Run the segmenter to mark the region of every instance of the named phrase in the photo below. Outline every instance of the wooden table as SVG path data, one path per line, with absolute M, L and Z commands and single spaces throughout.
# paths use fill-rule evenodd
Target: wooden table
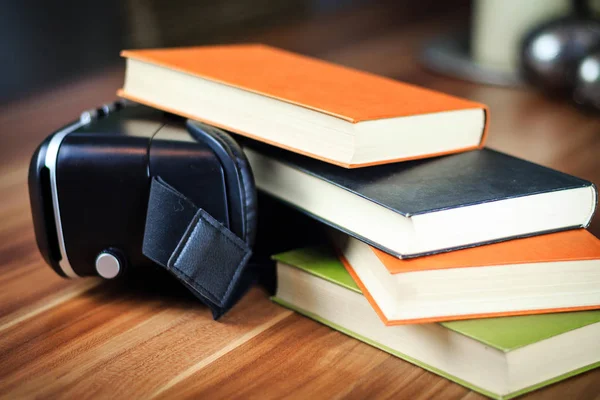
M 116 67 L 3 107 L 0 117 L 0 327 L 0 398 L 70 398 L 91 397 L 120 398 L 295 397 L 299 398 L 372 397 L 475 399 L 480 395 L 271 303 L 263 291 L 255 288 L 221 322 L 213 322 L 209 311 L 198 303 L 156 287 L 143 288 L 94 280 L 62 280 L 43 263 L 34 242 L 26 184 L 28 161 L 35 147 L 46 135 L 76 117 L 79 112 L 113 98 L 122 81 L 122 67 Z M 449 25 L 464 25 L 464 18 L 448 17 L 444 23 L 436 22 L 412 24 L 388 18 L 381 9 L 375 9 L 307 22 L 274 30 L 250 38 L 452 93 L 489 104 L 491 111 L 490 147 L 600 183 L 600 119 L 582 114 L 561 101 L 549 100 L 531 91 L 487 87 L 438 76 L 424 71 L 414 57 L 422 41 Z M 600 398 L 600 369 L 531 394 L 528 398 Z M 600 235 L 600 219 L 597 215 L 590 228 L 595 235 Z

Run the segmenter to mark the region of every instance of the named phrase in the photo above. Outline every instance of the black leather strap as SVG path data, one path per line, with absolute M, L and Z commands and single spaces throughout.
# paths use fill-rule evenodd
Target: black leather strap
M 251 255 L 251 250 L 247 243 L 202 209 L 197 207 L 182 194 L 158 177 L 152 178 L 142 252 L 150 259 L 167 269 L 183 283 L 200 299 L 210 307 L 215 320 L 228 310 L 244 269 Z

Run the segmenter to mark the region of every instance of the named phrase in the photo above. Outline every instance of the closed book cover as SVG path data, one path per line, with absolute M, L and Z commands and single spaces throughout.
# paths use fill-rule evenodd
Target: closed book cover
M 487 111 L 484 105 L 427 89 L 264 45 L 250 44 L 166 49 L 126 50 L 121 53 L 128 60 L 124 88 L 118 93 L 123 97 L 218 126 L 252 138 L 349 168 L 372 165 L 457 152 L 482 147 L 485 139 Z
M 600 308 L 600 240 L 584 229 L 578 229 L 520 239 L 413 259 L 399 259 L 376 249 L 358 240 L 334 231 L 330 232 L 341 255 L 341 260 L 385 325 L 393 325 L 503 316 L 551 313 Z
M 348 335 L 490 397 L 501 399 L 510 399 L 600 366 L 600 342 L 596 341 L 600 325 L 600 311 L 590 311 L 469 320 L 417 325 L 383 326 L 362 295 L 359 288 L 332 251 L 326 248 L 304 248 L 277 255 L 280 288 L 273 300 Z M 293 269 L 319 279 L 315 280 L 294 274 Z M 344 289 L 337 291 L 333 286 Z
M 476 247 L 422 257 L 406 259 L 400 259 L 373 247 L 370 248 L 391 274 L 448 269 L 517 265 L 595 260 L 600 259 L 600 240 L 583 228 L 513 240 Z
M 327 224 L 359 239 L 385 252 L 401 258 L 416 257 L 519 237 L 588 226 L 596 206 L 596 188 L 591 182 L 489 149 L 485 149 L 429 159 L 350 170 L 339 168 L 323 162 L 244 139 L 243 145 L 253 170 L 258 188 L 294 206 Z

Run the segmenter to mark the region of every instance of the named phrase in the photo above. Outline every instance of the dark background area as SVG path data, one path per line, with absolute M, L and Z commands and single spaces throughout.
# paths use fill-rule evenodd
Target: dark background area
M 119 53 L 121 49 L 201 45 L 254 41 L 261 33 L 281 28 L 281 35 L 269 35 L 268 41 L 296 51 L 314 53 L 319 47 L 318 42 L 327 43 L 337 39 L 341 43 L 364 37 L 365 29 L 375 32 L 396 23 L 401 24 L 412 18 L 455 8 L 457 4 L 466 5 L 466 1 L 426 1 L 308 0 L 222 0 L 218 1 L 196 0 L 107 0 L 102 2 L 87 0 L 65 0 L 55 1 L 33 0 L 17 1 L 3 0 L 0 13 L 0 52 L 2 59 L 0 66 L 0 104 L 21 98 L 33 92 L 71 80 L 83 74 L 120 64 Z M 385 10 L 372 17 L 368 25 L 362 24 L 340 32 L 335 25 L 315 31 L 306 37 L 286 38 L 286 26 L 327 17 L 332 14 L 348 12 L 367 5 L 369 9 Z
M 52 85 L 89 71 L 95 70 L 118 63 L 120 49 L 128 48 L 155 47 L 212 43 L 222 41 L 228 42 L 240 37 L 242 32 L 268 24 L 282 23 L 309 13 L 318 5 L 297 0 L 285 1 L 258 0 L 247 2 L 237 0 L 211 1 L 177 0 L 173 1 L 157 0 L 94 1 L 86 0 L 30 1 L 5 1 L 0 12 L 0 52 L 5 59 L 1 64 L 0 101 L 12 100 L 45 85 Z

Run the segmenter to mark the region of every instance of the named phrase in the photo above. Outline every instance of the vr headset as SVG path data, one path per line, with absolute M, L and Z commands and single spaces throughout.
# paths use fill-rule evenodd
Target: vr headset
M 79 120 L 50 135 L 36 150 L 31 161 L 29 173 L 29 191 L 37 245 L 46 262 L 61 276 L 71 278 L 95 276 L 111 279 L 124 275 L 128 270 L 161 267 L 167 270 L 212 310 L 215 320 L 230 309 L 245 289 L 243 282 L 255 237 L 257 223 L 256 192 L 252 172 L 241 148 L 226 132 L 204 124 L 183 119 L 154 109 L 122 102 L 117 102 L 82 114 Z

